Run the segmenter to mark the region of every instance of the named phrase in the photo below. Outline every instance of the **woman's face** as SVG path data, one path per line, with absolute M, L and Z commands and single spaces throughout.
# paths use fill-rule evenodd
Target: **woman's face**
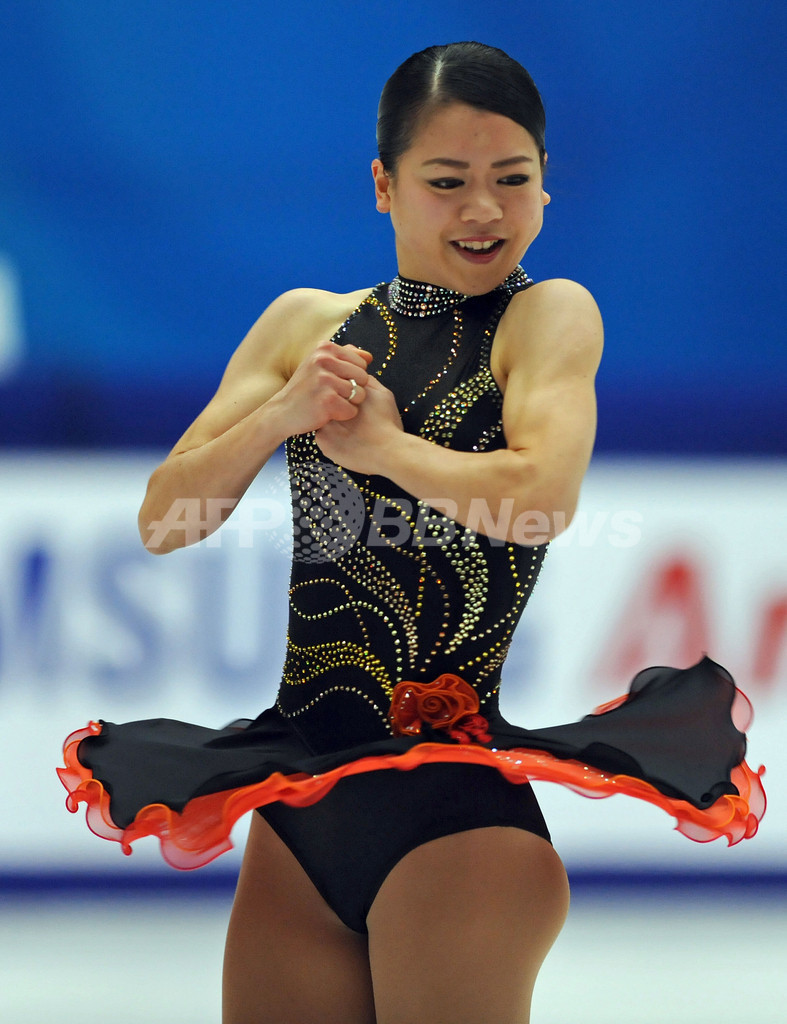
M 543 191 L 538 147 L 528 131 L 507 117 L 458 103 L 437 108 L 421 125 L 410 148 L 400 158 L 394 175 L 388 175 L 378 159 L 372 163 L 378 211 L 390 213 L 395 233 L 399 273 L 405 277 L 428 282 L 468 294 L 483 294 L 493 289 L 513 271 L 540 230 L 549 196 Z

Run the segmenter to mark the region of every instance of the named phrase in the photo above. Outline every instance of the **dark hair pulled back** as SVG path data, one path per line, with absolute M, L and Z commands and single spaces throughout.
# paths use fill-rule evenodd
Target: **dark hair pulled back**
M 396 69 L 383 88 L 378 109 L 377 140 L 379 158 L 389 175 L 394 173 L 400 156 L 409 149 L 420 122 L 437 107 L 457 102 L 505 116 L 525 128 L 534 139 L 539 149 L 542 166 L 545 158 L 545 112 L 540 95 L 529 73 L 503 50 L 480 43 L 469 41 L 432 46 L 411 56 Z

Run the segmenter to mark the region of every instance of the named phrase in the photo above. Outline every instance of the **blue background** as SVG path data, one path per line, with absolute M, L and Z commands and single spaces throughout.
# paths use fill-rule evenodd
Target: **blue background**
M 600 381 L 599 452 L 776 453 L 785 450 L 784 239 L 786 5 L 768 0 L 657 3 L 558 0 L 536 4 L 429 2 L 299 3 L 54 0 L 4 5 L 0 37 L 0 253 L 19 274 L 25 345 L 22 364 L 0 383 L 0 445 L 116 447 L 170 445 L 212 394 L 229 354 L 268 302 L 286 288 L 305 285 L 347 291 L 389 279 L 396 272 L 390 224 L 374 210 L 370 175 L 377 99 L 385 79 L 408 54 L 436 42 L 473 37 L 505 48 L 531 71 L 547 104 L 550 193 L 545 229 L 525 260 L 531 277 L 574 277 L 594 291 L 606 321 L 607 349 Z

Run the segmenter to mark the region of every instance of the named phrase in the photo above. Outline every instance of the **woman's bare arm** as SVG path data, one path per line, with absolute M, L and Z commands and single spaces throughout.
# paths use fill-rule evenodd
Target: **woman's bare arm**
M 327 341 L 366 292 L 340 296 L 305 289 L 286 293 L 274 302 L 257 321 L 230 360 L 216 394 L 151 476 L 138 519 L 141 538 L 150 552 L 162 554 L 205 538 L 225 520 L 264 464 L 287 437 L 319 428 L 332 419 L 353 419 L 364 396 L 361 390 L 353 403 L 347 401 L 353 378 L 363 387 L 370 355 L 352 346 L 336 346 Z
M 496 357 L 497 369 L 504 392 L 503 419 L 506 448 L 486 453 L 454 451 L 403 431 L 390 393 L 372 379 L 362 410 L 352 423 L 329 423 L 316 434 L 322 452 L 349 470 L 385 475 L 409 492 L 474 530 L 502 540 L 534 544 L 550 539 L 570 523 L 593 446 L 596 422 L 594 379 L 602 347 L 602 326 L 597 307 L 589 293 L 575 282 L 556 280 L 538 284 L 514 299 L 499 330 L 503 333 Z

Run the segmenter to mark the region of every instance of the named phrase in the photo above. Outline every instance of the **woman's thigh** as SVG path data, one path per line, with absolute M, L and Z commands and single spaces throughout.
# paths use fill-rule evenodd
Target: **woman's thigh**
M 539 968 L 564 923 L 569 901 L 567 877 L 558 855 L 546 840 L 515 827 L 479 828 L 438 838 L 413 850 L 396 865 L 380 889 L 367 920 L 377 1024 L 421 1024 L 425 1021 L 459 1024 L 528 1024 L 531 996 Z
M 228 930 L 224 966 L 223 993 L 223 1023 L 233 1024 L 374 1024 L 375 1020 L 366 938 L 346 927 L 323 900 L 296 859 L 260 815 L 254 813 Z

